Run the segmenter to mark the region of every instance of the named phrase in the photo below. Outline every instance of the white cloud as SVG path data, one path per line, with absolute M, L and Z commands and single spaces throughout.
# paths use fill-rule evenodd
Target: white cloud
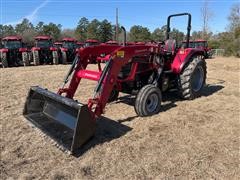
M 5 23 L 4 25 L 15 25 L 22 22 L 23 19 L 26 18 L 31 22 L 35 20 L 36 18 L 37 20 L 37 15 L 40 9 L 46 6 L 50 1 L 51 0 L 46 0 L 43 2 L 38 6 L 29 14 L 28 15 L 23 17 L 20 19 L 16 21 L 10 22 Z

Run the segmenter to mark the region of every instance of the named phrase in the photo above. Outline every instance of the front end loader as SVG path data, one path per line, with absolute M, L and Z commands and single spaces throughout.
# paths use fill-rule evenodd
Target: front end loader
M 78 148 L 92 136 L 95 130 L 95 122 L 92 114 L 86 104 L 77 103 L 77 102 L 73 100 L 59 95 L 42 88 L 35 86 L 30 89 L 25 105 L 23 115 L 34 125 L 50 136 L 58 142 L 60 146 L 64 150 L 68 150 L 69 152 L 73 152 Z
M 150 116 L 159 113 L 161 109 L 162 93 L 172 88 L 178 88 L 181 95 L 184 99 L 193 99 L 199 96 L 205 83 L 206 75 L 206 64 L 203 56 L 204 52 L 202 50 L 194 48 L 189 48 L 189 43 L 191 24 L 191 15 L 187 13 L 175 14 L 168 17 L 167 25 L 166 40 L 164 45 L 157 45 L 153 44 L 147 45 L 127 45 L 126 37 L 122 46 L 116 45 L 103 45 L 91 46 L 79 49 L 78 53 L 74 60 L 61 88 L 55 93 L 49 91 L 38 86 L 34 86 L 30 88 L 25 105 L 23 114 L 26 118 L 29 121 L 54 139 L 66 150 L 73 154 L 85 143 L 93 136 L 96 128 L 96 119 L 100 117 L 104 112 L 104 108 L 109 102 L 117 100 L 120 91 L 136 96 L 134 107 L 135 111 L 138 116 Z M 186 48 L 176 46 L 175 40 L 170 39 L 170 19 L 177 16 L 187 16 L 188 20 L 187 43 Z M 84 104 L 74 99 L 75 93 L 82 79 L 86 79 L 96 81 L 96 86 L 94 90 L 93 96 L 88 98 L 88 103 Z M 104 68 L 101 68 L 102 63 L 98 63 L 98 67 L 95 71 L 88 69 L 88 65 L 97 60 L 102 54 L 109 55 Z

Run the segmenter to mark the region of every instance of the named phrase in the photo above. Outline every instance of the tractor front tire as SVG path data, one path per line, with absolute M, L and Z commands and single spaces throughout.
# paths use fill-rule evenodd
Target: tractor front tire
M 146 116 L 150 116 L 158 113 L 161 109 L 161 103 L 162 99 L 161 90 L 157 87 L 151 84 L 149 84 L 140 89 L 140 90 L 137 95 L 135 102 L 135 106 L 134 107 L 137 114 L 137 115 L 142 117 Z
M 119 91 L 115 88 L 114 87 L 109 97 L 108 102 L 112 102 L 117 100 L 119 95 Z
M 40 52 L 36 51 L 31 52 L 33 53 L 33 64 L 36 66 L 40 64 L 39 57 L 39 53 Z
M 67 64 L 67 55 L 65 51 L 63 51 L 61 52 L 62 56 L 62 64 Z
M 59 64 L 59 59 L 57 51 L 52 51 L 53 61 L 54 66 L 55 65 Z
M 0 60 L 1 58 L 2 66 L 3 68 L 7 68 L 9 65 L 8 66 L 7 54 L 4 52 L 0 54 L 1 55 Z
M 179 76 L 178 81 L 179 91 L 182 98 L 187 100 L 191 100 L 200 96 L 201 95 L 201 91 L 205 84 L 206 80 L 206 74 L 207 72 L 206 67 L 206 63 L 204 59 L 204 57 L 199 55 L 200 56 L 194 56 L 190 62 L 183 70 Z
M 23 52 L 22 55 L 22 59 L 24 67 L 25 66 L 29 66 L 29 60 L 28 53 L 27 52 Z

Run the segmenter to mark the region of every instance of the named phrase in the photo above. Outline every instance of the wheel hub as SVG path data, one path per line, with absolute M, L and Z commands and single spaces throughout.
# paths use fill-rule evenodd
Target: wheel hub
M 202 67 L 200 66 L 198 66 L 195 70 L 192 76 L 192 87 L 193 91 L 197 92 L 198 91 L 200 90 L 203 84 L 204 78 L 204 71 Z
M 153 94 L 149 95 L 149 96 L 147 100 L 146 107 L 149 113 L 150 112 L 154 112 L 155 111 L 157 107 L 159 102 L 158 103 L 158 98 L 157 94 Z

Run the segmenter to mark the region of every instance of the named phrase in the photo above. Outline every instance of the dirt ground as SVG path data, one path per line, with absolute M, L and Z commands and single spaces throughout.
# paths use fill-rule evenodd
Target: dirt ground
M 131 104 L 131 99 L 126 97 L 108 105 L 105 114 L 97 121 L 97 131 L 94 137 L 84 147 L 78 157 L 67 155 L 50 143 L 50 139 L 40 136 L 36 129 L 29 126 L 22 114 L 23 107 L 28 89 L 32 85 L 39 85 L 54 91 L 59 87 L 69 66 L 63 65 L 51 66 L 25 67 L 0 69 L 1 75 L 0 117 L 1 137 L 1 160 L 0 164 L 1 172 L 1 179 L 130 179 L 240 179 L 239 161 L 240 113 L 240 86 L 240 59 L 234 58 L 216 58 L 207 60 L 208 72 L 207 84 L 201 97 L 192 101 L 182 101 L 175 93 L 164 95 L 163 111 L 158 114 L 147 118 L 137 117 Z M 83 86 L 78 90 L 76 98 L 84 101 L 92 95 L 95 82 L 89 81 L 83 81 Z

